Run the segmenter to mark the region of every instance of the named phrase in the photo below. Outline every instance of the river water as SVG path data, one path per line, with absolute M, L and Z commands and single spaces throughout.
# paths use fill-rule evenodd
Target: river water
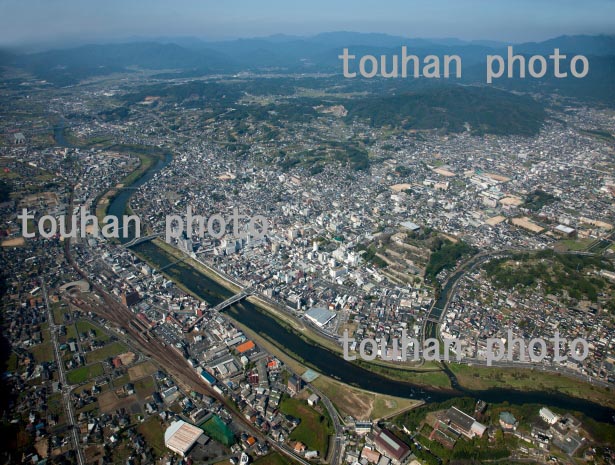
M 373 392 L 400 397 L 422 399 L 428 402 L 438 402 L 457 396 L 469 396 L 481 399 L 489 403 L 534 404 L 546 405 L 562 409 L 578 411 L 598 421 L 611 422 L 615 411 L 584 399 L 572 397 L 549 391 L 532 391 L 524 392 L 511 389 L 490 389 L 482 391 L 474 391 L 462 389 L 455 384 L 457 390 L 426 389 L 406 382 L 394 381 L 373 373 L 344 360 L 341 356 L 329 350 L 306 341 L 290 329 L 281 324 L 263 309 L 248 302 L 244 301 L 226 310 L 233 318 L 258 333 L 274 341 L 300 358 L 302 362 L 320 373 L 335 378 L 344 383 Z M 215 305 L 233 295 L 233 292 L 191 269 L 178 264 L 170 266 L 166 271 L 190 290 L 210 304 Z M 145 256 L 157 269 L 176 261 L 152 242 L 144 242 L 134 247 L 137 251 Z M 126 188 L 112 200 L 107 214 L 121 217 L 126 210 L 127 204 L 134 190 Z M 165 160 L 161 160 L 132 185 L 136 187 L 147 182 L 172 160 L 169 154 Z

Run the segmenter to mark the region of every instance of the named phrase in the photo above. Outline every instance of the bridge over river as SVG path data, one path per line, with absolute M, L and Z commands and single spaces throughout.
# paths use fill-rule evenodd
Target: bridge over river
M 212 310 L 215 312 L 219 312 L 244 299 L 253 294 L 253 288 L 247 288 L 227 299 L 215 306 Z M 182 330 L 185 332 L 189 332 L 201 322 L 205 315 L 203 315 L 187 326 Z

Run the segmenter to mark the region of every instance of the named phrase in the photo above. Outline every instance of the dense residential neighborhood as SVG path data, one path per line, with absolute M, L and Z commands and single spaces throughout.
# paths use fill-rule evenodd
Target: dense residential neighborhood
M 276 66 L 220 72 L 148 66 L 87 71 L 83 79 L 61 74 L 62 64 L 42 70 L 12 60 L 0 85 L 0 215 L 2 367 L 2 426 L 8 445 L 0 456 L 5 463 L 59 464 L 456 465 L 475 463 L 615 464 L 615 229 L 615 115 L 609 106 L 540 88 L 490 89 L 470 83 L 443 88 L 376 81 L 350 83 L 303 58 L 301 71 Z M 429 358 L 428 341 L 443 342 L 444 350 Z M 472 117 L 476 104 L 491 118 Z

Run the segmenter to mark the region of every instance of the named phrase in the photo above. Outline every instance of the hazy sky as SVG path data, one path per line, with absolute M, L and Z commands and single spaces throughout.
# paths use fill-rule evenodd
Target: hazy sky
M 194 36 L 210 39 L 262 36 L 277 33 L 305 35 L 327 31 L 348 30 L 364 32 L 382 32 L 413 37 L 456 37 L 464 39 L 490 39 L 514 42 L 545 39 L 563 34 L 594 33 L 615 33 L 615 0 L 379 0 L 314 0 L 299 2 L 287 0 L 6 0 L 0 0 L 0 44 L 7 45 L 47 42 L 51 45 L 65 41 L 96 41 L 136 37 L 169 36 Z

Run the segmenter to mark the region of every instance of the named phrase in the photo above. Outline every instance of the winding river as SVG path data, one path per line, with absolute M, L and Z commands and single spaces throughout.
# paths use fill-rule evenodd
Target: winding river
M 470 396 L 491 403 L 537 404 L 546 405 L 561 409 L 578 411 L 598 421 L 611 422 L 615 411 L 586 400 L 548 391 L 519 391 L 511 389 L 492 389 L 481 391 L 473 391 L 460 388 L 454 379 L 453 374 L 449 373 L 456 390 L 445 390 L 423 388 L 410 383 L 390 380 L 346 361 L 339 355 L 329 350 L 306 341 L 272 317 L 263 309 L 244 300 L 227 310 L 230 316 L 251 329 L 274 341 L 300 358 L 302 362 L 320 373 L 335 378 L 344 383 L 377 393 L 402 397 L 421 399 L 431 402 L 438 402 L 457 396 Z M 188 289 L 212 305 L 216 305 L 234 293 L 214 281 L 190 268 L 178 264 L 170 266 L 167 270 Z M 144 242 L 134 247 L 138 252 L 147 258 L 156 269 L 176 261 L 152 242 Z M 125 211 L 133 189 L 127 189 L 120 192 L 109 205 L 108 214 L 120 217 Z M 160 160 L 132 185 L 137 186 L 144 184 L 172 160 L 169 154 L 165 160 Z M 55 139 L 60 143 L 64 141 L 62 137 Z

